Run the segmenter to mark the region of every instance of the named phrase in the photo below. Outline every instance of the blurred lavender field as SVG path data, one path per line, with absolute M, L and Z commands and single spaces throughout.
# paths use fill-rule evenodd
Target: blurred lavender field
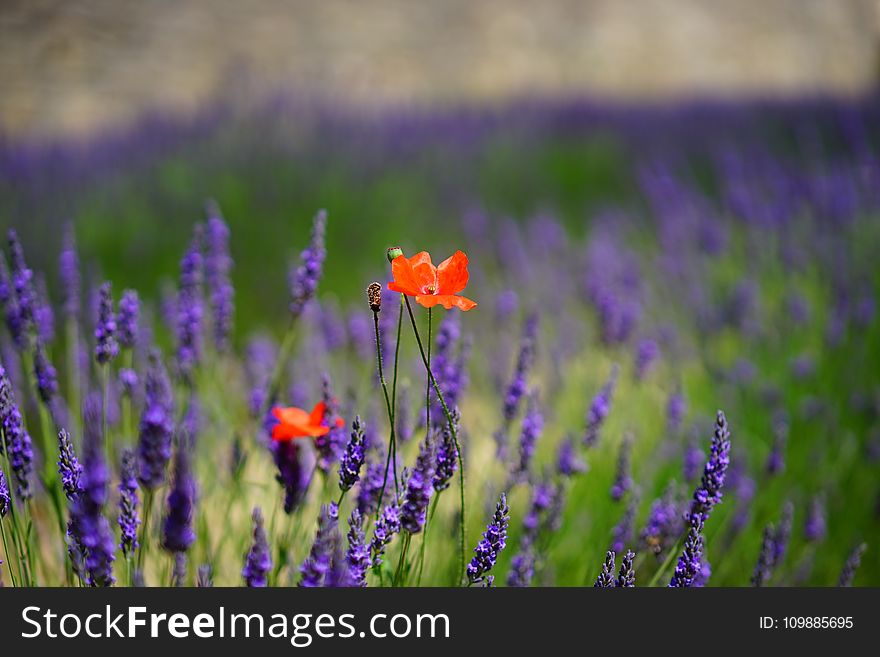
M 434 311 L 433 370 L 445 395 L 460 410 L 462 448 L 467 476 L 467 557 L 493 514 L 486 541 L 507 522 L 497 498 L 504 491 L 510 506 L 509 533 L 492 569 L 496 585 L 592 585 L 602 574 L 607 550 L 630 551 L 636 585 L 666 585 L 699 536 L 698 572 L 687 579 L 692 585 L 833 585 L 851 580 L 846 561 L 869 546 L 854 583 L 880 584 L 875 550 L 880 538 L 880 381 L 876 302 L 880 279 L 875 253 L 880 245 L 880 99 L 865 98 L 633 104 L 572 99 L 515 101 L 494 106 L 362 111 L 285 96 L 246 111 L 219 102 L 187 120 L 155 114 L 134 127 L 85 140 L 8 140 L 0 146 L 0 223 L 17 231 L 34 278 L 34 335 L 16 344 L 14 322 L 0 334 L 3 365 L 35 445 L 37 470 L 54 471 L 56 428 L 70 430 L 75 451 L 88 453 L 89 401 L 110 374 L 105 419 L 110 467 L 97 513 L 116 529 L 117 498 L 152 490 L 155 497 L 148 555 L 137 572 L 115 548 L 117 582 L 196 583 L 196 566 L 209 565 L 217 584 L 240 585 L 247 550 L 246 584 L 269 558 L 268 584 L 287 585 L 315 578 L 314 564 L 356 544 L 345 521 L 359 507 L 367 543 L 378 535 L 372 514 L 381 503 L 393 503 L 392 482 L 379 501 L 389 428 L 375 366 L 372 315 L 362 292 L 371 280 L 390 281 L 384 249 L 399 244 L 407 255 L 429 249 L 437 262 L 461 248 L 471 260 L 467 294 L 480 304 L 472 312 Z M 316 445 L 320 473 L 294 503 L 274 479 L 280 461 L 267 440 L 263 412 L 276 370 L 283 384 L 274 403 L 305 408 L 323 397 L 349 426 L 360 415 L 366 456 L 359 482 L 338 511 L 339 535 L 329 530 L 334 512 L 320 508 L 339 496 L 337 468 L 349 432 L 340 432 L 338 451 Z M 404 331 L 399 361 L 393 359 L 397 300 L 387 289 L 381 318 L 386 367 L 399 366 L 398 467 L 418 477 L 442 468 L 444 417 L 433 403 L 425 453 L 425 371 L 411 334 Z M 368 572 L 367 585 L 456 583 L 459 512 L 457 478 L 432 493 L 438 504 L 429 535 L 415 530 L 408 558 L 400 558 L 408 531 L 390 539 L 385 563 Z M 161 360 L 171 374 L 175 457 L 162 460 L 162 485 L 125 487 L 118 463 L 124 448 L 144 443 L 144 420 L 157 393 L 142 386 Z M 39 539 L 36 576 L 40 584 L 64 583 L 69 555 L 53 513 L 53 476 L 18 513 L 32 515 Z M 139 291 L 139 330 L 110 365 L 93 362 L 102 322 L 100 284 L 107 280 L 122 313 L 124 288 Z M 309 231 L 318 209 L 327 209 L 326 252 L 316 298 L 295 312 L 297 329 L 289 358 L 279 358 L 292 307 L 302 295 L 299 251 L 312 241 L 303 264 L 321 250 Z M 188 540 L 168 542 L 181 472 L 191 465 L 195 488 Z M 51 392 L 29 373 L 42 357 L 53 361 L 60 383 Z M 75 313 L 67 271 L 74 234 L 82 284 Z M 233 262 L 234 317 L 227 317 L 226 267 Z M 682 514 L 709 504 L 691 538 Z M 13 284 L 6 287 L 6 313 L 17 305 Z M 6 251 L 14 282 L 17 254 Z M 227 259 L 220 216 L 229 229 Z

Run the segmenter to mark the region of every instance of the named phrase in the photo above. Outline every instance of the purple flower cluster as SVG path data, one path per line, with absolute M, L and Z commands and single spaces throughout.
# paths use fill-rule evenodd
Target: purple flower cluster
M 334 502 L 322 507 L 318 522 L 317 532 L 309 554 L 300 568 L 301 579 L 298 586 L 305 587 L 319 587 L 328 585 L 328 576 L 331 572 L 332 560 L 339 542 L 338 525 L 338 508 Z
M 377 510 L 383 501 L 378 498 L 382 492 L 383 486 L 386 482 L 386 477 L 385 458 L 379 453 L 374 460 L 370 460 L 367 464 L 365 475 L 361 478 L 358 490 L 357 503 L 357 508 L 362 515 L 366 516 L 371 514 Z
M 730 463 L 730 434 L 727 421 L 723 412 L 719 410 L 716 416 L 716 421 L 710 449 L 710 456 L 705 466 L 700 486 L 695 490 L 688 515 L 692 525 L 694 516 L 700 516 L 704 522 L 708 519 L 713 507 L 721 501 L 725 475 Z
M 616 501 L 620 501 L 627 492 L 631 489 L 633 482 L 630 473 L 630 455 L 632 444 L 632 438 L 627 434 L 622 442 L 620 448 L 614 481 L 610 492 L 612 500 Z
M 36 339 L 34 346 L 34 372 L 36 380 L 37 392 L 40 398 L 45 404 L 50 405 L 58 390 L 57 373 L 49 358 L 43 343 L 41 339 Z
M 704 538 L 702 534 L 704 519 L 701 515 L 693 515 L 690 520 L 682 553 L 679 557 L 674 573 L 669 584 L 669 588 L 686 588 L 694 586 L 695 580 L 701 576 L 703 565 L 702 561 L 704 544 Z
M 519 350 L 514 372 L 505 394 L 502 412 L 503 418 L 503 426 L 495 435 L 499 456 L 506 454 L 509 427 L 516 417 L 521 401 L 528 389 L 528 377 L 535 360 L 538 325 L 538 317 L 537 313 L 531 313 L 526 319 L 523 327 Z
M 533 393 L 530 398 L 527 411 L 522 422 L 519 450 L 519 461 L 515 469 L 515 478 L 522 478 L 528 475 L 537 442 L 543 430 L 544 419 L 537 400 L 537 395 Z
M 313 457 L 306 449 L 301 449 L 297 440 L 273 441 L 271 449 L 278 472 L 275 479 L 283 486 L 285 492 L 284 509 L 287 514 L 293 513 L 303 501 L 311 481 L 311 476 Z
M 313 223 L 310 242 L 300 255 L 300 265 L 289 272 L 290 302 L 289 308 L 291 315 L 295 319 L 301 316 L 306 305 L 315 295 L 326 255 L 325 242 L 325 234 L 327 218 L 327 212 L 322 210 L 313 218 Z
M 598 439 L 600 430 L 610 410 L 619 370 L 618 366 L 614 365 L 608 379 L 598 394 L 594 397 L 587 414 L 586 423 L 586 427 L 583 439 L 584 446 L 591 447 L 595 445 Z
M 248 587 L 265 587 L 268 583 L 268 576 L 272 567 L 271 551 L 269 546 L 264 524 L 262 513 L 259 507 L 255 507 L 252 514 L 253 524 L 253 540 L 242 571 L 242 576 Z
M 365 450 L 364 429 L 360 416 L 356 416 L 353 422 L 349 441 L 340 461 L 339 472 L 339 486 L 342 491 L 348 491 L 359 481 L 361 469 L 365 459 Z
M 855 575 L 861 563 L 861 559 L 864 553 L 867 549 L 867 544 L 861 543 L 851 552 L 845 563 L 838 580 L 838 587 L 848 587 L 852 586 Z
M 234 313 L 234 290 L 230 278 L 230 273 L 233 263 L 229 250 L 229 228 L 220 214 L 219 208 L 215 202 L 209 202 L 207 206 L 206 246 L 205 263 L 205 280 L 209 298 L 214 345 L 219 352 L 223 352 L 228 348 Z
M 143 487 L 149 490 L 157 488 L 165 481 L 165 470 L 172 454 L 173 412 L 173 397 L 167 372 L 157 351 L 151 351 L 149 358 L 149 366 L 146 373 L 145 386 L 145 399 L 140 421 L 138 450 L 139 470 L 138 478 Z
M 376 568 L 381 565 L 383 556 L 386 548 L 396 534 L 397 535 L 402 530 L 400 510 L 396 502 L 385 506 L 375 525 L 369 551 L 372 567 Z
M 827 530 L 826 510 L 825 499 L 823 495 L 819 494 L 814 496 L 811 500 L 809 509 L 804 528 L 804 536 L 809 541 L 820 541 L 825 537 Z
M 5 474 L 0 467 L 0 518 L 5 517 L 9 512 L 11 508 L 12 502 L 11 494 L 8 485 Z
M 412 534 L 419 533 L 425 524 L 428 505 L 433 492 L 432 482 L 434 474 L 435 464 L 434 450 L 431 441 L 427 438 L 421 445 L 415 466 L 409 478 L 401 510 L 401 523 L 403 530 Z
M 617 582 L 614 575 L 616 566 L 616 555 L 614 551 L 608 550 L 602 568 L 594 584 L 594 588 L 616 588 Z
M 6 308 L 6 320 L 10 333 L 17 348 L 22 351 L 26 348 L 34 322 L 35 293 L 32 269 L 27 266 L 22 246 L 15 230 L 11 228 L 8 233 L 8 239 L 10 254 L 11 268 L 9 281 L 2 284 L 4 289 L 0 296 Z
M 24 501 L 33 497 L 32 479 L 34 464 L 34 454 L 30 436 L 24 425 L 22 416 L 14 396 L 11 383 L 2 365 L 0 365 L 0 425 L 4 439 L 0 448 L 0 453 L 7 452 L 11 468 L 16 484 L 16 494 L 19 499 Z
M 138 512 L 139 502 L 137 474 L 137 458 L 134 450 L 128 449 L 123 451 L 121 464 L 120 481 L 118 486 L 119 498 L 119 506 L 118 523 L 121 535 L 120 548 L 125 556 L 131 555 L 139 546 L 137 538 L 137 530 L 140 524 L 140 518 Z
M 571 477 L 577 474 L 585 472 L 587 468 L 586 463 L 579 456 L 576 448 L 574 436 L 568 435 L 560 444 L 558 451 L 556 468 L 558 473 L 565 477 Z
M 449 425 L 444 423 L 440 431 L 440 439 L 436 451 L 436 461 L 432 484 L 435 491 L 439 492 L 448 488 L 458 466 L 458 454 Z M 451 413 L 452 422 L 457 434 L 459 430 L 460 414 L 457 408 L 452 408 Z
M 322 378 L 322 400 L 325 406 L 324 417 L 322 422 L 324 426 L 329 427 L 329 432 L 315 439 L 315 446 L 318 453 L 318 467 L 324 472 L 329 472 L 333 464 L 340 460 L 344 450 L 345 438 L 345 429 L 337 421 L 339 417 L 337 408 L 338 404 L 332 388 L 330 376 L 325 372 Z
M 194 542 L 196 537 L 193 528 L 193 519 L 196 494 L 196 485 L 192 473 L 189 446 L 182 442 L 177 445 L 173 481 L 166 503 L 166 511 L 163 527 L 162 546 L 171 553 L 182 553 L 187 551 Z
M 640 534 L 641 541 L 650 551 L 659 557 L 666 549 L 670 548 L 683 529 L 683 519 L 678 505 L 675 498 L 675 484 L 669 486 L 663 497 L 657 499 L 652 503 L 646 523 Z
M 118 312 L 116 320 L 117 332 L 117 337 L 120 345 L 124 348 L 132 349 L 138 341 L 140 308 L 140 302 L 138 294 L 135 290 L 128 289 L 123 291 L 118 306 Z
M 192 243 L 180 262 L 180 283 L 177 295 L 176 317 L 177 357 L 178 374 L 184 382 L 191 383 L 194 370 L 201 360 L 202 350 L 202 334 L 203 312 L 202 285 L 203 262 L 202 251 L 202 227 L 197 224 Z
M 370 547 L 366 544 L 364 526 L 364 518 L 356 508 L 353 509 L 349 518 L 349 531 L 347 535 L 348 545 L 345 557 L 349 573 L 349 578 L 354 585 L 360 587 L 366 587 L 366 573 L 371 564 Z
M 103 365 L 108 363 L 119 354 L 119 344 L 117 340 L 117 325 L 114 313 L 110 282 L 104 282 L 99 289 L 98 314 L 94 332 L 95 342 L 95 357 L 98 363 Z
M 635 587 L 635 574 L 633 566 L 635 555 L 632 551 L 628 550 L 622 560 L 621 565 L 615 585 L 618 587 L 630 588 Z
M 81 303 L 80 299 L 81 289 L 81 281 L 78 256 L 76 248 L 75 235 L 72 223 L 66 222 L 62 240 L 62 249 L 59 255 L 59 272 L 62 291 L 62 307 L 65 317 L 69 319 L 75 319 L 79 317 Z
M 610 548 L 613 552 L 620 553 L 631 544 L 633 533 L 637 502 L 634 494 L 629 499 L 625 510 L 619 522 L 612 530 L 612 540 Z
M 638 380 L 642 380 L 653 366 L 660 355 L 660 348 L 656 341 L 651 339 L 646 338 L 639 342 L 636 349 L 635 366 L 635 375 Z
M 509 521 L 509 507 L 507 503 L 506 495 L 502 493 L 496 506 L 495 512 L 491 521 L 474 551 L 475 555 L 467 567 L 467 576 L 470 584 L 478 583 L 484 580 L 487 574 L 495 565 L 498 555 L 504 548 L 506 544 Z

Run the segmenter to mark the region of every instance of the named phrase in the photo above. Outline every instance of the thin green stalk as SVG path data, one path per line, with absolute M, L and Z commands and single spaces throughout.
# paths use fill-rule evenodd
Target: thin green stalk
M 408 532 L 404 532 L 404 542 L 402 546 L 398 563 L 394 577 L 392 581 L 392 587 L 398 586 L 403 570 L 411 540 L 412 534 Z
M 29 498 L 25 503 L 28 519 L 25 535 L 25 543 L 28 556 L 28 560 L 31 565 L 31 580 L 32 586 L 37 586 L 37 579 L 36 575 L 37 571 L 34 556 L 35 551 L 34 546 L 40 544 L 35 517 L 33 511 L 32 501 Z M 45 566 L 42 562 L 42 557 L 39 564 L 43 567 L 44 575 L 46 570 Z
M 423 530 L 422 542 L 421 544 L 418 565 L 418 570 L 416 582 L 416 587 L 420 586 L 424 565 L 429 526 L 435 514 L 439 499 L 442 492 L 440 490 L 434 497 L 431 503 L 431 505 Z
M 14 567 L 16 565 L 10 557 L 10 555 L 3 519 L 0 517 L 0 536 L 2 536 L 2 542 L 10 576 L 13 587 L 17 587 L 17 581 L 15 576 Z
M 462 453 L 453 419 L 437 382 L 430 368 L 408 297 L 404 297 L 405 302 L 422 359 L 428 375 L 440 402 L 456 449 L 459 467 L 460 491 L 460 512 L 461 516 L 460 535 L 460 578 L 463 578 L 465 573 L 466 535 L 465 477 Z
M 669 552 L 667 557 L 647 585 L 649 587 L 654 587 L 666 571 L 675 558 L 679 556 L 679 552 L 683 544 L 683 540 L 681 537 Z
M 396 453 L 396 394 L 401 333 L 403 306 L 401 301 L 398 319 L 398 324 L 393 371 L 392 392 L 390 402 L 388 398 L 387 389 L 384 380 L 383 367 L 381 353 L 381 342 L 378 324 L 378 314 L 374 312 L 374 323 L 376 332 L 377 354 L 380 376 L 385 393 L 387 409 L 390 425 L 389 447 L 387 451 L 384 476 L 376 511 L 376 520 L 378 521 L 384 498 L 389 469 L 391 465 L 394 480 L 395 494 L 395 500 L 399 499 L 398 479 L 396 466 L 397 462 Z
M 153 489 L 147 489 L 144 496 L 144 520 L 141 529 L 141 535 L 140 546 L 137 557 L 137 569 L 142 570 L 146 553 L 149 545 L 149 529 L 152 509 L 153 505 L 154 493 Z

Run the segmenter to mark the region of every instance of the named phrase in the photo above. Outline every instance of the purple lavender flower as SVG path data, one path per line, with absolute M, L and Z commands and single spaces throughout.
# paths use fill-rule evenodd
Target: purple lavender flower
M 286 513 L 291 514 L 298 508 L 304 499 L 311 481 L 311 474 L 313 458 L 310 452 L 301 448 L 296 440 L 273 441 L 271 448 L 278 471 L 275 478 L 282 486 L 285 492 L 284 509 Z
M 42 341 L 39 337 L 34 343 L 34 373 L 36 381 L 37 391 L 40 398 L 45 404 L 51 405 L 53 399 L 58 391 L 57 372 L 49 359 Z
M 322 383 L 322 400 L 325 406 L 323 425 L 329 427 L 328 433 L 315 439 L 315 446 L 318 453 L 318 467 L 324 472 L 328 472 L 334 463 L 340 460 L 344 449 L 345 433 L 344 426 L 339 426 L 338 403 L 334 395 L 329 374 L 324 373 Z
M 439 493 L 449 487 L 458 466 L 458 453 L 448 423 L 444 423 L 440 431 L 441 438 L 436 450 L 436 463 L 432 483 L 434 490 Z M 457 408 L 452 408 L 451 416 L 454 427 L 458 433 L 460 418 L 460 414 Z
M 138 385 L 139 380 L 137 372 L 130 368 L 121 368 L 118 373 L 118 382 L 124 395 L 130 399 L 133 398 Z
M 272 567 L 271 551 L 269 546 L 264 524 L 263 516 L 259 507 L 255 507 L 252 514 L 253 524 L 253 541 L 242 571 L 242 576 L 248 587 L 266 587 L 268 583 L 268 575 Z
M 521 401 L 528 388 L 528 376 L 533 366 L 535 356 L 538 325 L 538 317 L 536 313 L 532 313 L 526 319 L 523 328 L 519 351 L 515 368 L 511 381 L 507 388 L 503 405 L 503 419 L 504 425 L 495 435 L 499 455 L 503 456 L 507 448 L 508 432 L 510 425 L 516 417 Z
M 700 569 L 693 581 L 692 586 L 695 588 L 701 588 L 706 586 L 711 576 L 712 572 L 711 565 L 704 555 L 701 560 L 701 564 Z
M 80 299 L 81 289 L 81 282 L 78 257 L 76 249 L 75 236 L 72 223 L 66 222 L 61 251 L 59 255 L 59 272 L 63 295 L 62 306 L 65 317 L 69 319 L 75 319 L 79 317 L 81 303 Z
M 219 208 L 215 202 L 209 202 L 206 209 L 208 217 L 206 235 L 205 280 L 210 301 L 211 319 L 214 343 L 217 350 L 222 353 L 228 348 L 234 313 L 234 290 L 230 278 L 233 262 L 229 252 L 229 228 L 219 213 Z
M 62 488 L 68 500 L 73 500 L 79 493 L 81 489 L 81 480 L 83 469 L 77 458 L 71 441 L 68 432 L 62 428 L 58 433 L 59 458 L 58 462 L 59 472 L 61 479 Z
M 589 409 L 586 420 L 586 427 L 583 442 L 585 447 L 591 447 L 595 445 L 598 439 L 600 430 L 610 410 L 619 369 L 615 364 L 608 379 L 600 391 L 593 400 Z
M 427 508 L 433 491 L 432 484 L 435 465 L 434 449 L 428 437 L 421 445 L 415 466 L 409 478 L 403 504 L 401 510 L 401 523 L 404 530 L 412 534 L 419 533 L 423 528 L 426 518 Z
M 784 413 L 779 413 L 774 420 L 773 436 L 773 444 L 765 466 L 767 473 L 773 475 L 782 472 L 785 464 L 784 455 L 789 433 L 789 425 Z
M 640 535 L 642 542 L 659 558 L 662 553 L 671 546 L 681 533 L 683 529 L 683 521 L 675 497 L 675 487 L 673 482 L 662 497 L 655 500 L 652 505 L 645 526 Z
M 325 233 L 327 218 L 327 211 L 321 210 L 314 218 L 309 246 L 304 249 L 300 256 L 300 264 L 295 270 L 291 270 L 288 276 L 291 300 L 289 306 L 291 315 L 295 319 L 301 316 L 306 305 L 315 295 L 319 281 L 322 275 L 323 263 L 326 256 L 325 241 Z
M 827 530 L 825 499 L 823 495 L 814 495 L 811 501 L 809 511 L 805 522 L 804 531 L 805 538 L 809 541 L 820 541 L 825 537 Z
M 705 454 L 698 444 L 696 437 L 695 435 L 688 442 L 685 448 L 683 459 L 683 476 L 685 482 L 692 482 L 697 476 L 701 467 L 705 462 Z
M 182 442 L 177 446 L 173 481 L 166 503 L 166 513 L 163 525 L 163 547 L 170 552 L 179 553 L 186 552 L 194 542 L 196 537 L 193 528 L 193 520 L 196 491 L 196 486 L 191 470 L 189 447 Z
M 185 587 L 187 579 L 187 561 L 185 552 L 177 552 L 173 554 L 174 563 L 172 573 L 172 582 L 171 586 L 175 588 Z
M 196 225 L 193 240 L 180 262 L 180 282 L 177 298 L 176 326 L 177 348 L 177 361 L 178 373 L 184 382 L 191 383 L 194 369 L 201 362 L 202 344 L 203 302 L 202 297 L 202 226 Z
M 519 549 L 512 559 L 507 581 L 508 587 L 528 587 L 534 577 L 536 557 L 534 546 L 534 533 L 526 531 L 521 537 Z
M 357 498 L 357 508 L 362 515 L 367 516 L 373 513 L 378 509 L 382 502 L 379 498 L 385 481 L 386 470 L 385 467 L 385 459 L 380 453 L 377 458 L 367 463 L 365 475 L 361 478 Z
M 616 582 L 615 583 L 617 587 L 624 587 L 626 588 L 635 587 L 635 573 L 633 567 L 633 563 L 635 555 L 633 552 L 628 550 L 622 560 L 621 565 Z
M 309 554 L 300 568 L 301 578 L 298 586 L 305 587 L 318 587 L 326 585 L 326 578 L 331 569 L 331 563 L 334 553 L 339 542 L 338 527 L 338 508 L 334 502 L 330 504 L 322 506 L 318 522 L 317 533 Z
M 21 501 L 30 499 L 33 495 L 31 479 L 33 472 L 34 454 L 30 436 L 24 425 L 22 416 L 16 404 L 11 384 L 2 365 L 0 365 L 0 426 L 5 441 L 2 447 L 8 455 L 11 469 L 16 481 L 16 494 Z
M 781 564 L 791 537 L 793 520 L 794 508 L 792 502 L 786 502 L 783 507 L 782 514 L 776 534 L 774 538 L 774 565 Z
M 376 568 L 381 565 L 383 556 L 386 548 L 396 534 L 402 530 L 400 514 L 400 510 L 396 502 L 385 506 L 378 520 L 375 524 L 373 535 L 370 544 L 371 566 Z
M 751 579 L 751 582 L 754 587 L 760 587 L 765 586 L 771 577 L 774 564 L 775 540 L 776 531 L 772 524 L 768 524 L 765 528 L 762 537 L 762 544 L 757 563 Z
M 95 342 L 95 357 L 98 363 L 107 364 L 119 354 L 119 347 L 116 336 L 117 326 L 113 308 L 113 302 L 111 294 L 111 285 L 108 281 L 101 285 L 99 292 L 99 300 L 98 317 L 94 332 Z
M 560 444 L 557 459 L 557 472 L 565 477 L 571 477 L 577 474 L 585 472 L 587 468 L 586 463 L 578 456 L 575 444 L 575 440 L 573 436 L 569 435 Z
M 140 306 L 139 296 L 135 290 L 128 289 L 123 292 L 118 305 L 118 312 L 116 320 L 118 341 L 123 348 L 133 348 L 138 341 Z
M 502 493 L 497 504 L 493 517 L 477 546 L 474 550 L 475 555 L 468 565 L 466 570 L 468 578 L 470 584 L 478 583 L 484 580 L 485 576 L 495 565 L 498 555 L 504 548 L 506 544 L 509 521 L 509 508 L 507 504 L 506 495 Z
M 679 390 L 671 394 L 667 402 L 666 410 L 667 422 L 667 431 L 671 434 L 677 434 L 681 427 L 686 411 L 686 402 L 682 392 Z
M 616 582 L 614 574 L 616 565 L 616 556 L 614 551 L 610 550 L 606 552 L 606 557 L 599 575 L 594 585 L 595 588 L 611 588 L 616 587 Z
M 655 340 L 649 339 L 643 339 L 637 345 L 635 361 L 635 372 L 637 380 L 642 380 L 655 363 L 660 354 L 659 346 Z
M 87 583 L 91 586 L 111 586 L 115 581 L 112 571 L 116 548 L 110 524 L 104 514 L 104 508 L 107 502 L 109 473 L 103 457 L 102 413 L 100 394 L 92 393 L 87 396 L 83 410 L 84 426 L 84 459 L 80 493 L 72 500 L 70 533 L 75 537 L 74 543 L 83 553 L 79 555 L 82 560 Z
M 537 395 L 533 393 L 530 398 L 527 412 L 523 419 L 522 424 L 519 449 L 519 461 L 514 472 L 514 477 L 521 479 L 528 475 L 536 444 L 543 430 L 543 419 L 537 399 Z
M 356 416 L 352 424 L 352 429 L 349 440 L 339 465 L 339 486 L 342 491 L 348 491 L 359 481 L 361 469 L 364 463 L 365 457 L 364 430 L 360 416 Z
M 40 274 L 36 276 L 35 288 L 34 307 L 33 311 L 34 315 L 34 322 L 37 337 L 45 344 L 50 344 L 55 338 L 54 313 L 46 286 L 45 277 Z
M 611 498 L 615 501 L 620 501 L 623 497 L 631 488 L 633 483 L 630 474 L 630 456 L 632 441 L 631 436 L 627 435 L 622 441 L 619 453 L 616 470 L 615 479 L 611 489 Z M 614 550 L 619 552 L 622 550 Z
M 448 313 L 445 317 L 438 330 L 435 342 L 435 349 L 432 356 L 431 369 L 439 386 L 442 391 L 448 408 L 456 407 L 467 382 L 466 364 L 469 354 L 469 343 L 461 339 L 460 313 Z M 436 426 L 442 426 L 445 422 L 441 404 L 432 390 L 431 397 L 431 416 Z
M 10 510 L 12 502 L 11 496 L 6 477 L 1 467 L 0 469 L 0 519 L 6 516 Z
M 719 410 L 716 417 L 716 422 L 710 449 L 710 456 L 705 466 L 700 486 L 695 490 L 689 512 L 690 524 L 694 525 L 693 516 L 700 515 L 704 521 L 708 520 L 712 508 L 721 501 L 725 475 L 730 462 L 730 434 L 727 421 L 723 412 Z
M 672 578 L 669 584 L 669 588 L 687 588 L 692 586 L 702 571 L 702 560 L 704 540 L 702 533 L 704 521 L 704 517 L 699 514 L 692 514 L 689 521 L 688 529 L 682 553 L 679 558 Z
M 34 324 L 35 291 L 32 270 L 28 268 L 22 246 L 14 229 L 9 229 L 8 238 L 11 260 L 10 284 L 11 292 L 5 293 L 7 306 L 7 322 L 14 341 L 19 350 L 23 350 L 26 346 L 30 331 Z
M 131 449 L 125 449 L 122 454 L 120 481 L 118 488 L 119 496 L 119 508 L 118 523 L 121 534 L 120 548 L 125 556 L 131 555 L 139 546 L 137 538 L 137 531 L 140 521 L 138 512 L 139 502 L 138 492 L 139 488 L 136 476 L 137 468 L 137 460 L 136 453 Z
M 252 389 L 249 401 L 249 410 L 252 418 L 259 418 L 264 414 L 267 406 L 268 385 L 277 356 L 276 344 L 270 338 L 260 337 L 255 337 L 248 342 L 246 349 L 246 359 L 245 363 L 248 381 Z
M 371 562 L 370 549 L 366 544 L 363 523 L 363 517 L 358 510 L 354 509 L 349 518 L 348 546 L 345 557 L 348 569 L 348 577 L 355 586 L 366 587 L 366 574 Z
M 210 564 L 204 564 L 199 567 L 197 573 L 197 588 L 209 588 L 213 587 L 213 570 Z
M 165 468 L 172 455 L 173 409 L 173 398 L 169 379 L 159 353 L 155 350 L 150 353 L 145 382 L 145 402 L 140 421 L 138 453 L 139 463 L 139 481 L 144 488 L 150 490 L 157 488 L 165 481 Z
M 867 549 L 867 544 L 861 542 L 850 554 L 845 563 L 838 580 L 838 587 L 848 587 L 852 586 L 856 571 L 860 565 L 862 556 Z

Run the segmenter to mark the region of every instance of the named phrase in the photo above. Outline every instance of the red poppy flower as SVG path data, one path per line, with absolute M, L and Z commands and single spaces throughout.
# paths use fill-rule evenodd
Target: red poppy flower
M 410 258 L 401 255 L 392 260 L 392 272 L 394 280 L 388 284 L 388 289 L 415 297 L 415 301 L 424 307 L 429 308 L 439 304 L 448 310 L 454 306 L 464 311 L 474 308 L 477 303 L 458 294 L 467 286 L 469 276 L 467 268 L 468 257 L 460 250 L 437 266 L 433 265 L 429 254 L 423 251 Z
M 322 400 L 316 404 L 311 413 L 296 407 L 276 407 L 272 408 L 272 414 L 279 422 L 272 428 L 272 439 L 276 441 L 288 441 L 292 439 L 303 437 L 317 437 L 326 435 L 331 428 L 322 424 L 326 410 L 325 404 Z M 344 426 L 343 418 L 337 418 L 335 423 L 338 428 Z

